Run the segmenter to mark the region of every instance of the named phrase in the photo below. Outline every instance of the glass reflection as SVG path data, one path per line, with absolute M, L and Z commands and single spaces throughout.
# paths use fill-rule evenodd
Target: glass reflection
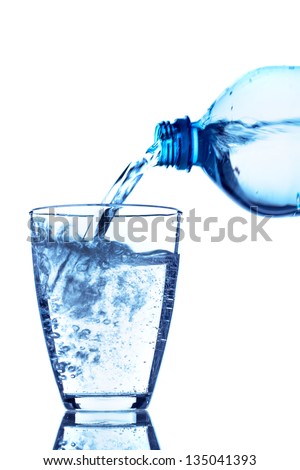
M 83 411 L 67 411 L 64 416 L 60 425 L 53 449 L 56 450 L 160 450 L 159 446 L 151 420 L 147 411 L 143 410 L 137 410 L 133 411 L 122 411 L 118 412 L 114 411 L 103 412 Z

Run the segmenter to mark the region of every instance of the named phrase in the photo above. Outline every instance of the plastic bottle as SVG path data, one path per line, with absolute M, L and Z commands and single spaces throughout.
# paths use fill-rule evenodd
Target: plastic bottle
M 259 214 L 278 216 L 293 216 L 300 215 L 300 67 L 276 66 L 261 68 L 248 73 L 221 94 L 199 121 L 191 122 L 189 118 L 177 119 L 174 123 L 162 122 L 156 126 L 155 139 L 160 145 L 158 165 L 173 166 L 178 169 L 190 171 L 193 166 L 200 166 L 215 183 L 240 205 L 247 209 L 254 207 Z

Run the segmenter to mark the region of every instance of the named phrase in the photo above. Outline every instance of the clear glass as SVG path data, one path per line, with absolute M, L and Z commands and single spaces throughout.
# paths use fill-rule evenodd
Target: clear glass
M 99 411 L 79 411 L 81 412 L 67 411 L 62 420 L 54 445 L 54 450 L 159 450 L 160 448 L 149 414 L 144 410 L 137 410 L 135 411 L 122 411 L 118 412 L 114 411 L 107 412 Z M 90 457 L 92 461 L 85 461 L 86 464 L 94 465 L 94 457 Z
M 167 207 L 124 205 L 113 206 L 92 204 L 48 207 L 31 210 L 31 236 L 34 272 L 38 304 L 47 347 L 55 378 L 66 409 L 104 410 L 120 410 L 145 408 L 150 401 L 162 360 L 172 315 L 179 260 L 178 250 L 180 214 L 178 210 Z

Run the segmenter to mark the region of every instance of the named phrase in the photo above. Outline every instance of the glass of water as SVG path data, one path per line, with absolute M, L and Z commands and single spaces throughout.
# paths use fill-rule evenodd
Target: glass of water
M 181 213 L 174 208 L 136 205 L 109 205 L 93 204 L 44 207 L 30 211 L 31 223 L 31 239 L 36 290 L 43 330 L 54 375 L 66 409 L 101 410 L 120 410 L 145 408 L 149 404 L 163 357 L 173 309 L 179 260 L 178 250 Z

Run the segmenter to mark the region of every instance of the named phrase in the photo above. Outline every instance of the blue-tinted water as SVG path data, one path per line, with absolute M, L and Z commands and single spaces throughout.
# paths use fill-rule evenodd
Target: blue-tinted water
M 44 332 L 54 373 L 61 392 L 66 401 L 76 397 L 117 395 L 150 398 L 164 349 L 172 312 L 178 266 L 178 255 L 163 250 L 144 253 L 134 253 L 127 245 L 98 238 L 89 242 L 80 242 L 46 241 L 33 244 L 33 255 L 38 299 Z
M 198 160 L 195 164 L 202 167 L 207 174 L 237 203 L 247 209 L 255 206 L 260 214 L 276 216 L 293 216 L 300 215 L 299 206 L 300 180 L 300 119 L 292 119 L 282 121 L 247 123 L 239 121 L 226 122 L 222 121 L 210 124 L 198 131 L 199 143 Z

